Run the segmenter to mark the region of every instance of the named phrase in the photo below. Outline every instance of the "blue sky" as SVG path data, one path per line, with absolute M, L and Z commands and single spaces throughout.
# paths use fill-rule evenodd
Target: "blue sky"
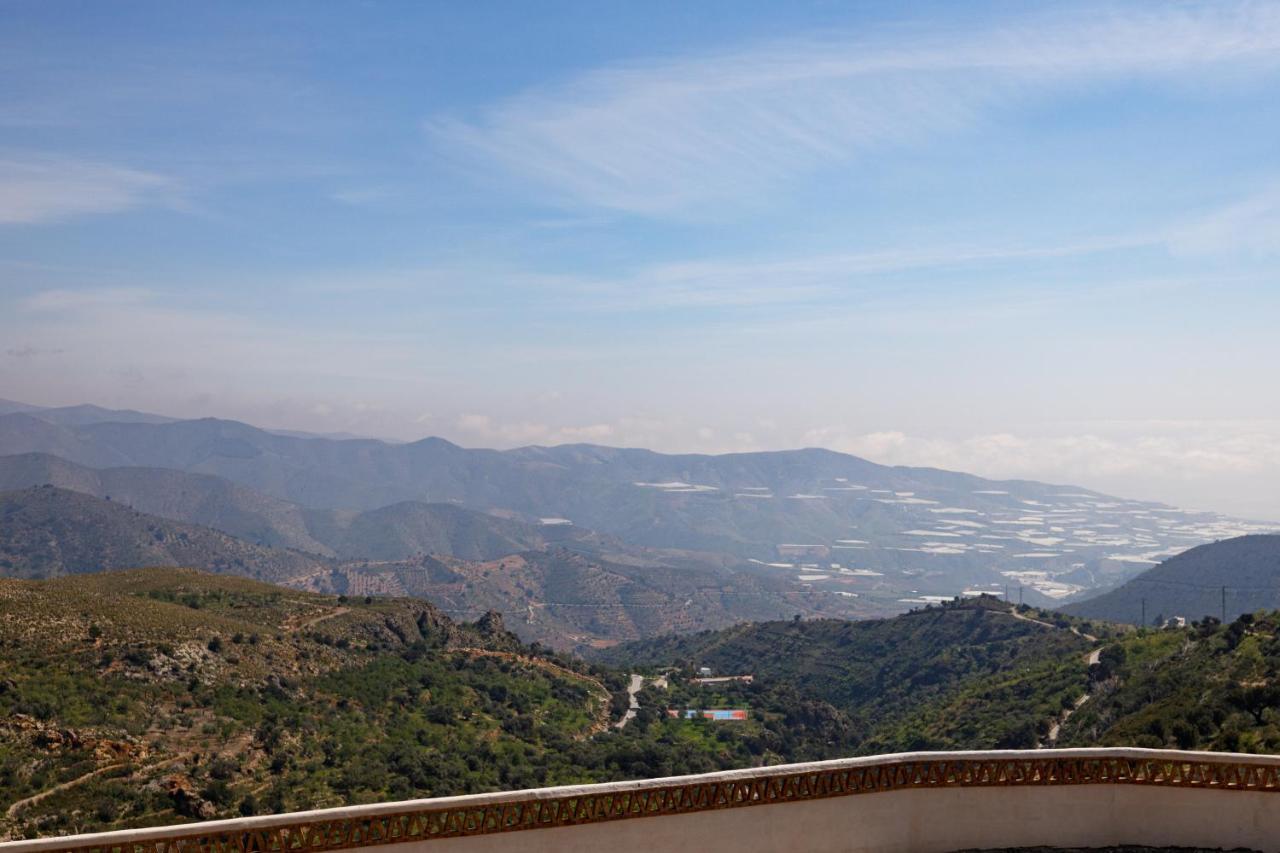
M 85 401 L 289 427 L 413 439 L 430 433 L 485 447 L 584 440 L 676 450 L 723 451 L 823 445 L 884 460 L 1072 482 L 1127 494 L 1280 519 L 1280 396 L 1275 391 L 1280 300 L 1280 5 L 1273 3 L 960 3 L 123 4 L 8 2 L 0 11 L 0 396 L 49 405 Z

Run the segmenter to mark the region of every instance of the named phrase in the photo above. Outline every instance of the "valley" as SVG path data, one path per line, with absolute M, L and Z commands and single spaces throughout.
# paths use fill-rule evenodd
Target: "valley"
M 1073 618 L 980 596 L 880 620 L 787 619 L 632 641 L 588 652 L 588 661 L 522 643 L 493 611 L 463 622 L 413 598 L 330 596 L 184 569 L 145 569 L 84 574 L 43 581 L 0 580 L 0 837 L 23 837 L 502 789 L 659 776 L 896 751 L 1120 744 L 1276 751 L 1280 749 L 1272 683 L 1280 637 L 1275 614 L 1154 631 Z
M 671 615 L 661 627 L 709 626 L 796 613 L 861 618 L 887 615 L 956 597 L 992 594 L 1040 607 L 1066 603 L 1120 585 L 1161 560 L 1204 542 L 1270 531 L 1273 525 L 1108 496 L 1080 488 L 1023 481 L 997 481 L 932 469 L 883 466 L 851 456 L 815 449 L 715 456 L 675 455 L 583 445 L 495 451 L 465 449 L 436 438 L 406 444 L 280 434 L 217 419 L 186 421 L 90 407 L 44 410 L 12 404 L 0 417 L 0 490 L 53 485 L 121 503 L 151 515 L 213 528 L 255 545 L 307 554 L 311 565 L 291 576 L 301 588 L 433 595 L 460 615 L 500 604 L 526 638 L 572 647 L 637 638 L 657 624 L 641 615 L 645 601 L 547 596 L 541 582 L 491 583 L 504 558 L 536 552 L 576 554 L 629 576 L 626 589 L 654 591 L 686 574 L 697 581 L 658 596 Z M 427 563 L 454 559 L 449 581 L 435 581 Z M 567 617 L 569 607 L 596 607 L 594 617 Z M 621 621 L 602 612 L 627 608 Z M 644 583 L 643 573 L 668 581 Z
M 1279 846 L 1280 700 L 1280 158 L 1280 0 L 706 3 L 136 2 L 0 1 L 0 853 L 1085 853 L 1258 852 Z

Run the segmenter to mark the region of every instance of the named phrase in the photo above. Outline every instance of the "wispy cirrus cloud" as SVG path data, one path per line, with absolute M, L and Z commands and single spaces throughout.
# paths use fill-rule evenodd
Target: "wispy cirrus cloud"
M 56 222 L 84 215 L 111 213 L 131 209 L 157 200 L 163 194 L 175 190 L 175 182 L 158 174 L 95 161 L 59 157 L 0 155 L 0 224 L 38 224 Z
M 1081 9 L 1066 15 L 1044 15 L 959 31 L 896 30 L 887 35 L 796 39 L 712 54 L 622 65 L 592 71 L 558 85 L 528 91 L 493 106 L 472 120 L 441 116 L 425 123 L 428 132 L 442 147 L 490 167 L 494 163 L 563 198 L 588 205 L 653 215 L 691 212 L 713 203 L 746 199 L 829 164 L 847 161 L 876 145 L 957 131 L 979 122 L 1001 106 L 1046 90 L 1109 78 L 1201 72 L 1215 65 L 1275 67 L 1280 60 L 1280 6 L 1257 4 L 1161 5 L 1124 9 L 1112 7 Z
M 1275 184 L 1245 198 L 1219 208 L 1173 230 L 1167 241 L 1171 250 L 1178 253 L 1201 254 L 1232 252 L 1261 256 L 1280 254 L 1280 184 Z
M 19 303 L 20 307 L 29 311 L 48 313 L 68 313 L 99 309 L 127 308 L 149 302 L 155 294 L 151 291 L 143 288 L 120 288 L 101 287 L 78 289 L 53 289 L 40 291 L 24 298 Z

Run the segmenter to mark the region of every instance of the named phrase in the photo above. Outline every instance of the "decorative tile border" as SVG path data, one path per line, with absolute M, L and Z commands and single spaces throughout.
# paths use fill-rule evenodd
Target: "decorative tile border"
M 353 808 L 67 838 L 0 844 L 0 853 L 268 853 L 291 851 L 333 851 L 412 841 L 423 841 L 812 800 L 909 789 L 1106 784 L 1125 784 L 1244 791 L 1280 792 L 1280 761 L 1266 757 L 1124 749 L 1023 752 L 915 754 L 835 761 L 642 782 L 609 784 Z

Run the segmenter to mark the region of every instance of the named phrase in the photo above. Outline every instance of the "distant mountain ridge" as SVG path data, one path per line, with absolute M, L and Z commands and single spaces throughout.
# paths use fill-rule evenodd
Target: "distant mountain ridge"
M 314 572 L 327 565 L 323 559 L 304 553 L 255 545 L 206 527 L 170 521 L 138 512 L 126 506 L 73 491 L 48 486 L 0 493 L 0 577 L 43 579 L 95 572 L 156 566 L 185 567 L 279 582 Z
M 208 526 L 260 545 L 295 549 L 342 559 L 404 560 L 420 553 L 484 560 L 544 546 L 549 542 L 571 540 L 586 532 L 533 525 L 448 504 L 400 503 L 366 512 L 309 509 L 212 475 L 161 468 L 89 468 L 46 453 L 0 456 L 0 492 L 48 484 L 108 499 L 163 518 Z
M 250 578 L 318 592 L 363 596 L 410 596 L 429 600 L 453 614 L 475 618 L 493 610 L 504 613 L 521 637 L 563 649 L 601 645 L 663 633 L 795 614 L 855 615 L 856 602 L 796 590 L 783 578 L 691 560 L 663 563 L 623 564 L 555 547 L 511 553 L 514 542 L 492 546 L 509 555 L 489 562 L 423 555 L 411 560 L 390 561 L 374 559 L 345 562 L 315 554 L 254 544 L 211 528 L 146 514 L 119 502 L 49 485 L 0 493 L 0 577 L 36 580 L 145 567 L 186 567 Z M 460 530 L 450 533 L 459 545 L 469 523 L 486 516 L 452 507 L 443 508 L 464 518 Z M 491 529 L 483 525 L 478 533 L 488 536 Z
M 1180 616 L 1190 621 L 1209 616 L 1221 619 L 1224 607 L 1227 622 L 1245 613 L 1280 609 L 1280 535 L 1250 535 L 1199 546 L 1168 559 L 1117 588 L 1092 598 L 1064 606 L 1062 612 L 1082 617 L 1137 624 L 1145 617 L 1148 622 Z
M 1023 481 L 999 481 L 934 469 L 885 466 L 837 452 L 813 449 L 708 456 L 582 445 L 495 450 L 466 449 L 437 437 L 398 445 L 369 439 L 293 438 L 232 421 L 206 419 L 157 424 L 110 422 L 65 426 L 16 412 L 0 417 L 0 454 L 48 453 L 92 468 L 145 467 L 216 476 L 305 509 L 365 513 L 404 503 L 449 504 L 498 515 L 565 520 L 640 547 L 701 551 L 749 561 L 798 585 L 836 595 L 854 595 L 886 612 L 953 595 L 1014 590 L 1029 603 L 1041 605 L 1090 588 L 1118 583 L 1162 558 L 1202 542 L 1270 529 L 1210 513 L 1191 513 L 1148 502 L 1126 500 L 1075 487 Z M 357 535 L 347 553 L 379 541 L 378 536 Z M 398 520 L 390 531 L 413 526 Z
M 53 423 L 69 426 L 79 426 L 104 422 L 125 422 L 158 424 L 175 422 L 176 418 L 128 409 L 109 409 L 91 404 L 83 404 L 59 407 L 48 407 L 36 406 L 0 398 L 0 415 L 19 413 L 29 415 Z
M 489 610 L 503 613 L 508 627 L 526 641 L 536 641 L 559 649 L 582 650 L 656 635 L 730 625 L 749 620 L 789 618 L 795 614 L 845 616 L 857 615 L 856 602 L 793 588 L 787 579 L 738 567 L 717 567 L 704 564 L 628 565 L 558 548 L 528 551 L 485 562 L 429 557 L 396 563 L 347 563 L 308 577 L 302 587 L 313 591 L 338 594 L 412 596 L 428 599 L 454 618 L 472 619 Z

